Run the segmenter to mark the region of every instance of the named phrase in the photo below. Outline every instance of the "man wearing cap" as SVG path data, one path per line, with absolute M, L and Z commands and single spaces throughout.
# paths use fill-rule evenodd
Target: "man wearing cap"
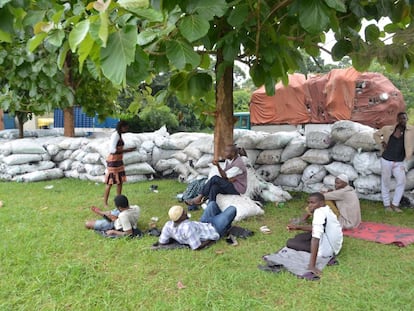
M 218 240 L 227 233 L 231 226 L 231 224 L 236 215 L 236 209 L 233 205 L 228 207 L 222 212 L 215 201 L 210 201 L 201 217 L 200 221 L 190 221 L 186 212 L 182 206 L 177 205 L 171 207 L 168 213 L 170 220 L 163 227 L 158 243 L 161 244 L 168 244 L 171 238 L 181 244 L 189 245 L 192 250 L 199 250 L 204 248 L 213 242 Z
M 360 203 L 356 192 L 354 188 L 349 185 L 349 181 L 347 175 L 343 174 L 339 174 L 335 179 L 335 190 L 324 193 L 325 200 L 329 200 L 334 201 L 339 212 L 338 220 L 341 225 L 343 229 L 351 229 L 359 226 L 361 220 Z
M 380 147 L 382 155 L 381 160 L 381 192 L 385 211 L 389 211 L 402 212 L 399 205 L 404 192 L 406 181 L 405 169 L 406 169 L 404 161 L 408 160 L 412 157 L 414 150 L 414 126 L 407 125 L 408 117 L 406 112 L 400 112 L 397 116 L 397 124 L 385 126 L 374 133 L 374 138 L 376 142 Z M 396 183 L 394 195 L 391 202 L 390 193 L 391 176 L 394 176 Z

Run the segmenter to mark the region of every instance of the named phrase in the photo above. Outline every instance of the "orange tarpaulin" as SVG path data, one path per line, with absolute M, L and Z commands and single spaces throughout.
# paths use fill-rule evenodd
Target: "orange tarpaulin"
M 250 105 L 250 113 L 251 123 L 255 125 L 285 124 L 332 123 L 339 120 L 350 120 L 377 128 L 395 123 L 398 112 L 405 110 L 405 104 L 401 92 L 385 77 L 378 73 L 360 73 L 351 67 L 346 69 L 335 69 L 327 74 L 314 76 L 307 79 L 301 74 L 294 74 L 289 76 L 289 85 L 285 86 L 281 83 L 275 84 L 276 95 L 267 97 L 263 86 L 252 93 Z
M 275 96 L 267 96 L 263 86 L 253 92 L 250 104 L 250 116 L 252 124 L 297 124 L 308 123 L 310 120 L 309 114 L 305 105 L 305 94 L 303 86 L 306 80 L 304 74 L 294 74 L 289 76 L 289 85 L 284 86 L 282 82 L 277 83 L 275 87 Z

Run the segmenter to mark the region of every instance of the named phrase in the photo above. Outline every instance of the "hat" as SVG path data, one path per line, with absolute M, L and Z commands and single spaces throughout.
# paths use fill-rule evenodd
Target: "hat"
M 341 174 L 336 177 L 337 178 L 348 184 L 349 182 L 348 176 L 344 174 Z
M 177 206 L 172 206 L 169 210 L 168 214 L 170 218 L 173 222 L 176 222 L 183 214 L 184 210 L 182 206 L 176 205 Z

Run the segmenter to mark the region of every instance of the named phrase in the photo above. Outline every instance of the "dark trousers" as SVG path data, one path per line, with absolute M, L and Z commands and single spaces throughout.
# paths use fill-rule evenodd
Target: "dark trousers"
M 300 251 L 310 252 L 311 250 L 311 245 L 312 233 L 310 232 L 305 232 L 303 233 L 297 234 L 295 237 L 288 240 L 286 245 L 287 247 L 295 250 Z
M 233 184 L 225 179 L 221 177 L 217 176 L 213 176 L 204 186 L 201 193 L 204 197 L 208 197 L 209 201 L 216 201 L 216 198 L 218 194 L 239 194 L 239 192 L 235 189 Z

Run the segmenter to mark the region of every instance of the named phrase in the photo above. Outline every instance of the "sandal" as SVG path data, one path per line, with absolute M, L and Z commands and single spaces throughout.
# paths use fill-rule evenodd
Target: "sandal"
M 258 229 L 264 234 L 271 234 L 271 231 L 267 226 L 263 226 Z

